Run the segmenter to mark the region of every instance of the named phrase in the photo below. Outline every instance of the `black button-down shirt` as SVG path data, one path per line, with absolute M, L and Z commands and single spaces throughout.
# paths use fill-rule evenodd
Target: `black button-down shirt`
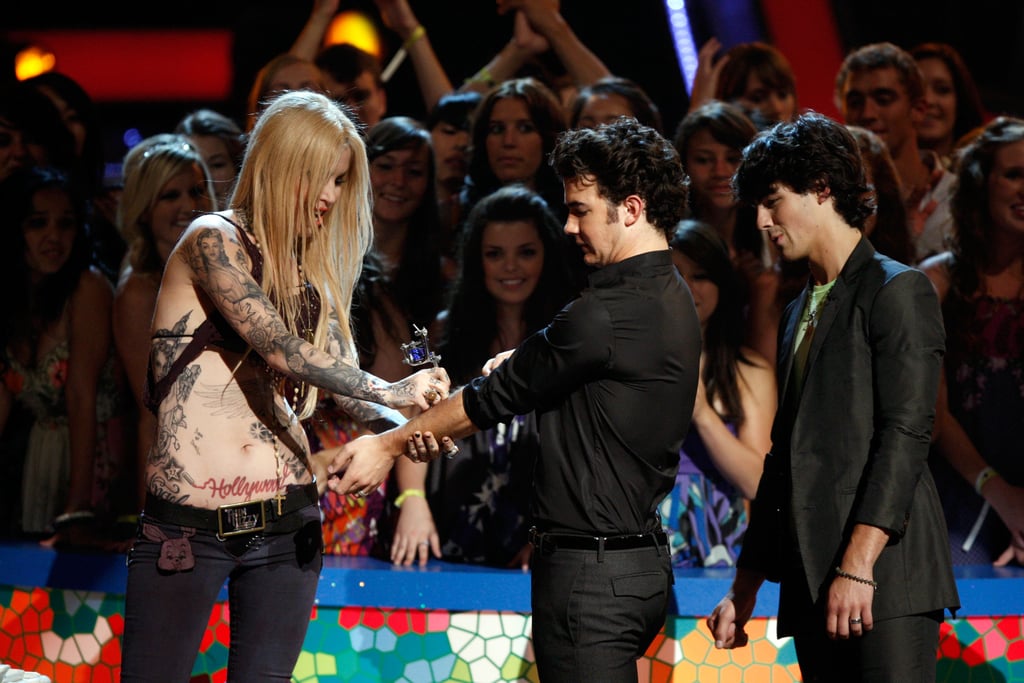
M 635 534 L 660 529 L 655 507 L 672 488 L 678 467 L 680 446 L 689 426 L 694 402 L 701 347 L 700 327 L 690 292 L 673 265 L 669 250 L 641 254 L 590 273 L 588 288 L 562 310 L 548 326 L 526 339 L 509 359 L 487 377 L 475 379 L 462 393 L 466 413 L 477 428 L 485 429 L 512 416 L 537 411 L 541 435 L 541 450 L 535 471 L 533 522 L 541 531 L 593 535 Z

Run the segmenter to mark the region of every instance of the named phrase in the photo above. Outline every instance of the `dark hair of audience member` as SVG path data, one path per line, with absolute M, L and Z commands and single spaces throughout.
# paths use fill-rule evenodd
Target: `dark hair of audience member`
M 400 262 L 393 276 L 390 289 L 396 301 L 410 321 L 422 325 L 429 325 L 441 307 L 443 282 L 441 271 L 440 222 L 437 207 L 433 153 L 430 134 L 417 120 L 403 116 L 385 117 L 369 131 L 366 144 L 368 160 L 371 164 L 378 157 L 393 150 L 425 147 L 428 151 L 427 182 L 423 198 L 410 219 Z
M 743 423 L 744 415 L 738 381 L 737 362 L 750 363 L 742 351 L 744 332 L 745 288 L 730 258 L 729 249 L 723 238 L 711 225 L 698 220 L 686 219 L 681 221 L 670 241 L 670 246 L 697 264 L 718 288 L 718 302 L 704 329 L 703 347 L 705 358 L 703 373 L 709 403 L 714 405 L 717 399 L 724 410 L 722 417 L 726 422 L 734 422 L 738 428 Z
M 482 366 L 492 354 L 490 345 L 499 337 L 495 301 L 484 283 L 482 243 L 485 227 L 494 222 L 529 222 L 533 224 L 544 247 L 544 263 L 540 280 L 524 307 L 526 329 L 531 332 L 544 327 L 577 291 L 577 283 L 574 279 L 575 267 L 568 251 L 570 245 L 562 238 L 561 225 L 544 200 L 536 193 L 516 183 L 499 189 L 479 201 L 467 217 L 458 250 L 460 269 L 452 287 L 446 314 L 445 337 L 443 341 L 444 361 L 454 384 L 462 384 L 479 375 Z
M 904 264 L 912 265 L 914 251 L 908 227 L 906 208 L 903 201 L 900 180 L 889 151 L 879 136 L 862 127 L 847 125 L 857 143 L 861 153 L 868 179 L 873 188 L 876 206 L 875 214 L 865 221 L 864 232 L 877 251 Z

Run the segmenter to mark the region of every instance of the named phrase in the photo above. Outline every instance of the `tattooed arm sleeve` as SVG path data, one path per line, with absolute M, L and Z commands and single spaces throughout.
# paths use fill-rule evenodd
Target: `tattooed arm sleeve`
M 289 332 L 278 312 L 258 283 L 251 277 L 244 251 L 232 231 L 201 223 L 194 226 L 184 235 L 178 252 L 191 269 L 194 281 L 210 298 L 213 304 L 229 323 L 273 369 L 336 394 L 394 406 L 412 405 L 416 402 L 407 388 L 389 384 L 319 349 Z

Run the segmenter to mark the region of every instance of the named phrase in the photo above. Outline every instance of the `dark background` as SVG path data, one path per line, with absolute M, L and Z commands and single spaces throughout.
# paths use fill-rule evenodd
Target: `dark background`
M 23 0 L 5 7 L 2 30 L 77 28 L 221 28 L 233 33 L 233 84 L 231 97 L 219 102 L 143 102 L 101 103 L 101 116 L 114 141 L 125 127 L 137 127 L 144 136 L 169 130 L 187 112 L 199 106 L 212 107 L 243 121 L 245 95 L 258 68 L 273 56 L 288 49 L 307 18 L 312 2 L 184 0 L 172 3 L 125 6 L 120 3 L 53 3 Z M 834 0 L 832 5 L 844 51 L 869 42 L 888 40 L 907 48 L 924 41 L 949 42 L 960 51 L 975 78 L 990 113 L 1024 114 L 1024 2 L 1003 0 Z M 685 113 L 688 102 L 662 0 L 562 0 L 562 13 L 579 36 L 614 72 L 639 82 L 660 106 L 669 133 Z M 439 58 L 456 86 L 486 63 L 511 36 L 511 18 L 497 16 L 492 0 L 411 0 L 412 8 L 427 29 Z M 388 86 L 390 114 L 424 115 L 423 106 L 410 62 L 405 63 Z M 712 34 L 726 34 L 731 27 L 715 26 L 715 20 L 721 22 L 719 0 L 688 0 L 687 5 L 698 46 Z M 342 10 L 355 9 L 377 18 L 372 0 L 342 1 Z M 397 36 L 381 26 L 386 61 L 398 46 Z M 751 1 L 746 14 L 754 17 L 755 29 L 766 38 L 758 4 Z M 5 53 L 12 53 L 13 45 L 4 45 Z M 819 27 L 808 26 L 799 30 L 814 31 Z

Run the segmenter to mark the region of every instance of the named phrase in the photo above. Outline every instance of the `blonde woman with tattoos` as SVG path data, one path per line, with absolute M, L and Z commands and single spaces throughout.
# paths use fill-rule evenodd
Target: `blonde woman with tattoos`
M 405 422 L 396 408 L 427 408 L 448 395 L 449 381 L 443 368 L 424 370 L 392 384 L 359 370 L 349 323 L 352 291 L 373 236 L 366 152 L 356 127 L 338 106 L 322 94 L 290 91 L 273 101 L 254 126 L 229 210 L 201 215 L 188 228 L 167 260 L 153 319 L 146 401 L 157 417 L 157 434 L 146 467 L 147 495 L 136 541 L 130 552 L 121 681 L 188 681 L 213 602 L 227 580 L 232 621 L 228 679 L 243 681 L 288 681 L 303 643 L 321 567 L 320 517 L 314 467 L 300 421 L 310 416 L 321 391 L 333 396 L 344 409 L 376 431 Z

